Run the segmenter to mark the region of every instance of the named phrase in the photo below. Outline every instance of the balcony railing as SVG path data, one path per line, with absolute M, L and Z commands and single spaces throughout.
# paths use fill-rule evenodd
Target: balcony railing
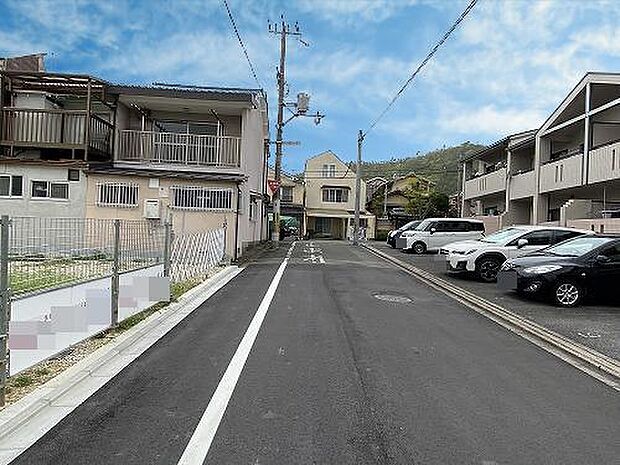
M 88 115 L 86 110 L 27 109 L 19 108 L 4 108 L 2 122 L 2 144 L 12 146 L 50 148 L 75 149 L 85 149 L 86 146 L 105 155 L 111 154 L 113 126 L 101 117 L 91 114 L 89 120 L 89 136 L 87 142 L 85 126 Z
M 582 185 L 582 166 L 583 154 L 578 154 L 572 156 L 543 164 L 540 168 L 540 192 L 547 192 L 569 188 Z
M 535 184 L 535 170 L 530 170 L 530 171 L 513 175 L 510 182 L 510 199 L 520 199 L 532 196 L 536 193 Z
M 131 130 L 124 130 L 119 132 L 119 143 L 117 161 L 137 162 L 153 164 L 189 165 L 223 167 L 238 167 L 240 162 L 241 138 L 237 137 L 170 133 L 162 132 Z
M 501 168 L 487 174 L 466 181 L 465 186 L 464 199 L 470 199 L 486 195 L 500 192 L 506 189 L 506 168 Z
M 592 183 L 620 178 L 620 141 L 616 141 L 589 151 L 589 182 Z

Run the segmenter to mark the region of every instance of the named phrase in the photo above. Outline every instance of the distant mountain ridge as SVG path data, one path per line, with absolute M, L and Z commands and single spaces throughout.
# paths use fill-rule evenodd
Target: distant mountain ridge
M 403 175 L 412 171 L 436 183 L 437 190 L 448 195 L 456 193 L 460 190 L 458 185 L 459 179 L 459 159 L 485 146 L 468 142 L 459 145 L 435 150 L 422 155 L 374 162 L 365 162 L 363 168 L 363 178 L 368 179 L 379 176 L 390 179 L 394 175 Z

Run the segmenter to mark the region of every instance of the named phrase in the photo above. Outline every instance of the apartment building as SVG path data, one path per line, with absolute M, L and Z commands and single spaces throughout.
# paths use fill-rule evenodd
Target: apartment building
M 176 233 L 180 234 L 227 226 L 227 251 L 235 258 L 249 245 L 267 238 L 266 201 L 266 177 L 269 133 L 266 97 L 261 90 L 249 89 L 114 85 L 92 76 L 3 70 L 0 74 L 0 148 L 0 211 L 10 215 L 167 220 L 172 221 Z
M 530 223 L 533 221 L 534 167 L 535 129 L 505 137 L 461 160 L 462 166 L 463 193 L 462 200 L 463 204 L 461 209 L 463 217 L 474 216 L 484 219 L 487 229 L 494 230 L 500 228 L 500 219 L 504 221 L 502 225 Z
M 462 160 L 463 180 L 463 216 L 478 216 L 499 227 L 520 223 L 572 225 L 600 231 L 620 231 L 620 139 L 620 73 L 587 73 L 547 119 L 539 129 L 509 136 Z
M 311 237 L 345 239 L 351 237 L 354 225 L 356 175 L 354 170 L 342 161 L 332 151 L 326 151 L 307 160 L 305 164 L 304 174 L 306 219 L 304 233 Z M 366 184 L 362 179 L 360 198 L 361 210 L 360 225 L 366 232 L 368 238 L 374 238 L 375 217 L 364 209 L 363 204 L 366 197 Z

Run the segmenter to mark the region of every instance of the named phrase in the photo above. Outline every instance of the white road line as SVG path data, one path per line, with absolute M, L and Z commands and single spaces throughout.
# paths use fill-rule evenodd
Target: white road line
M 286 257 L 280 265 L 241 341 L 214 393 L 177 465 L 199 465 L 203 464 L 243 369 L 277 289 L 296 243 L 294 241 L 287 253 Z

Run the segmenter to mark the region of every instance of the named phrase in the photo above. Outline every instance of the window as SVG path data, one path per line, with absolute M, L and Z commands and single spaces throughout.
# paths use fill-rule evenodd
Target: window
M 211 188 L 195 186 L 171 186 L 171 207 L 177 209 L 182 209 L 203 211 L 210 210 L 231 210 L 232 206 L 233 190 L 224 188 Z
M 613 262 L 620 262 L 620 243 L 616 243 L 604 249 L 601 251 L 601 255 L 603 255 L 607 257 Z
M 21 197 L 23 193 L 23 176 L 2 175 L 0 178 L 0 197 Z
M 281 202 L 293 202 L 293 187 L 289 186 L 283 186 L 280 189 Z
M 525 239 L 528 241 L 528 245 L 541 246 L 546 246 L 551 244 L 553 236 L 553 231 L 549 230 L 540 230 L 531 232 L 519 238 L 520 239 Z M 509 246 L 516 246 L 518 241 L 518 240 L 510 243 Z
M 348 189 L 342 188 L 323 188 L 322 193 L 322 198 L 323 202 L 344 203 L 348 202 Z
M 558 243 L 572 238 L 578 236 L 582 235 L 583 234 L 577 231 L 556 231 L 555 234 L 554 243 Z
M 257 200 L 253 198 L 253 199 L 250 200 L 249 209 L 249 219 L 252 221 L 256 221 L 258 216 L 257 215 L 258 207 Z
M 324 164 L 322 168 L 322 177 L 326 177 L 331 178 L 335 177 L 336 173 L 336 165 L 334 164 Z
M 75 169 L 69 169 L 68 172 L 68 181 L 79 181 L 80 177 L 80 171 Z
M 469 231 L 475 231 L 484 232 L 485 230 L 485 228 L 484 223 L 480 222 L 468 222 Z
M 138 207 L 138 198 L 139 186 L 135 184 L 115 182 L 109 183 L 97 183 L 97 205 L 105 207 Z
M 60 199 L 65 200 L 69 198 L 69 186 L 67 182 L 34 181 L 32 181 L 32 187 L 31 194 L 33 198 L 37 198 Z

